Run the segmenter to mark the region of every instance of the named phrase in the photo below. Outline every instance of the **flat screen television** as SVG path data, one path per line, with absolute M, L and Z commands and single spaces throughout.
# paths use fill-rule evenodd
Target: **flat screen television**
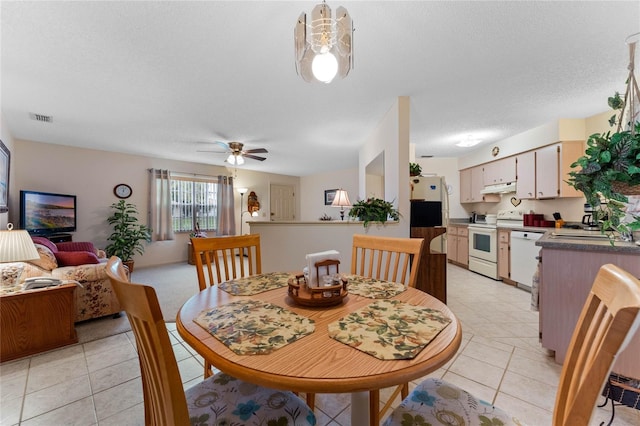
M 72 195 L 20 190 L 20 196 L 21 228 L 28 231 L 31 235 L 47 235 L 65 232 L 72 232 L 76 230 L 76 196 Z

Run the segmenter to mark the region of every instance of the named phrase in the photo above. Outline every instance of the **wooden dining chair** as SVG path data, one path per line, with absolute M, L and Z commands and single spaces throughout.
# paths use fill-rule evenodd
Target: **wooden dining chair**
M 198 276 L 198 282 L 201 291 L 210 286 L 233 279 L 261 273 L 260 234 L 248 234 L 240 236 L 230 236 L 203 238 L 191 238 L 191 242 Z M 205 275 L 204 265 L 208 274 Z M 214 282 L 214 270 L 216 280 Z
M 163 426 L 198 424 L 270 424 L 316 425 L 316 420 L 312 410 L 299 397 L 288 391 L 274 390 L 244 382 L 220 372 L 185 391 L 158 300 L 153 286 L 129 283 L 121 260 L 115 256 L 108 259 L 106 272 L 117 296 L 128 317 L 136 341 L 141 373 L 146 425 Z
M 351 274 L 382 280 L 401 283 L 408 287 L 416 287 L 418 268 L 423 248 L 424 240 L 420 238 L 385 237 L 356 234 L 353 237 L 351 267 Z M 380 410 L 380 390 L 373 390 L 369 391 L 369 408 L 370 425 L 379 425 L 380 421 L 399 393 L 403 399 L 408 395 L 408 383 L 404 383 L 396 388 L 384 406 Z
M 607 379 L 618 354 L 625 348 L 640 326 L 640 281 L 615 265 L 608 264 L 602 266 L 598 272 L 574 330 L 562 370 L 555 402 L 552 425 L 559 426 L 588 425 L 598 398 Z M 473 423 L 502 424 L 507 425 L 520 424 L 515 417 L 490 404 L 479 399 L 460 388 L 443 380 L 430 378 L 422 381 L 386 420 L 384 426 L 413 424 L 414 419 L 426 424 L 439 424 L 436 418 L 443 415 L 451 417 L 471 419 Z M 480 421 L 481 415 L 486 421 Z

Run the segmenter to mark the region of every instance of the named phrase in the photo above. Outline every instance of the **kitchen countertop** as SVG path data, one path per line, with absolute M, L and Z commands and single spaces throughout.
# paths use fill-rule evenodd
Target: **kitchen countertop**
M 527 227 L 519 228 L 498 226 L 497 229 L 504 230 L 545 233 L 543 237 L 536 241 L 536 245 L 545 248 L 568 249 L 582 251 L 596 251 L 630 253 L 640 255 L 640 246 L 634 242 L 615 241 L 613 247 L 610 243 L 606 235 L 601 234 L 600 231 L 586 231 L 581 229 L 542 227 Z M 467 226 L 472 225 L 467 217 L 466 219 L 449 219 L 449 226 Z
M 600 231 L 588 231 L 562 228 L 548 231 L 542 238 L 536 241 L 536 245 L 545 248 L 562 249 L 584 251 L 590 251 L 628 253 L 640 255 L 640 246 L 634 242 L 615 241 L 615 245 L 611 245 L 607 236 L 600 233 Z

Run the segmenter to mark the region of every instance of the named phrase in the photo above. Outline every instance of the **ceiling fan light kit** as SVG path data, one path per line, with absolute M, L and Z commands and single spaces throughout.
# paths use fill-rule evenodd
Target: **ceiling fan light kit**
M 353 23 L 347 10 L 341 6 L 337 8 L 335 18 L 333 18 L 331 8 L 324 2 L 315 6 L 311 13 L 310 22 L 307 24 L 307 16 L 304 12 L 299 16 L 294 31 L 294 36 L 297 73 L 307 82 L 319 81 L 325 83 L 329 83 L 337 76 L 344 79 L 353 66 Z

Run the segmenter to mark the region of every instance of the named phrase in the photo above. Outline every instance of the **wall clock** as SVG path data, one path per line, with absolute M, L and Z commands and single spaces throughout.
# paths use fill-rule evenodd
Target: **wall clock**
M 129 198 L 132 194 L 132 189 L 129 185 L 125 184 L 119 184 L 114 187 L 114 194 L 119 198 L 124 199 Z

